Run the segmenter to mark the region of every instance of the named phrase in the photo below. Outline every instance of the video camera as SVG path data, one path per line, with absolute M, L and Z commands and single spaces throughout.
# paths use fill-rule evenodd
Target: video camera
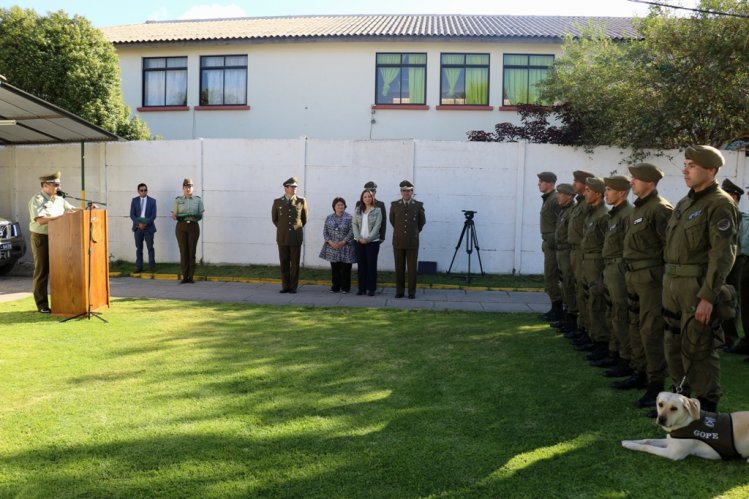
M 469 210 L 462 210 L 467 220 L 472 220 L 477 211 Z

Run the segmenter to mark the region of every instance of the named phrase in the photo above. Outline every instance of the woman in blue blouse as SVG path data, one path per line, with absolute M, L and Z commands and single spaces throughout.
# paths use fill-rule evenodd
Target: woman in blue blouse
M 352 263 L 356 262 L 355 253 L 353 243 L 352 216 L 346 212 L 346 201 L 341 197 L 336 197 L 331 204 L 335 211 L 326 218 L 323 231 L 324 243 L 319 256 L 323 259 L 331 262 L 332 285 L 330 292 L 335 293 L 339 292 L 348 293 L 351 287 L 351 275 Z
M 374 296 L 377 285 L 377 262 L 380 244 L 379 240 L 380 228 L 382 221 L 382 212 L 375 204 L 374 193 L 370 190 L 364 190 L 361 195 L 359 205 L 356 209 L 353 222 L 353 235 L 356 242 L 356 253 L 358 265 L 358 295 L 368 294 L 368 296 Z

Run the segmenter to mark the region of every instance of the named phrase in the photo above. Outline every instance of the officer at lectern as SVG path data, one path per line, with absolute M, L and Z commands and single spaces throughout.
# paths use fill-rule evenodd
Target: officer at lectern
M 56 195 L 60 185 L 61 174 L 59 171 L 53 174 L 39 177 L 41 185 L 41 192 L 32 197 L 29 204 L 31 243 L 34 262 L 33 285 L 33 295 L 39 312 L 47 314 L 51 313 L 48 300 L 49 264 L 48 223 L 63 216 L 65 213 L 80 210 L 69 203 L 61 196 Z

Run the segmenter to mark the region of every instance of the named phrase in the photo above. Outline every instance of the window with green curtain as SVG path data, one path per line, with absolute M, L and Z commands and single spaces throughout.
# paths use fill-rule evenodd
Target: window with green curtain
M 554 55 L 514 54 L 504 54 L 503 59 L 503 91 L 502 102 L 504 106 L 512 106 L 522 104 L 535 104 L 548 105 L 549 103 L 541 100 L 537 84 L 545 78 L 551 65 L 554 61 Z
M 489 105 L 489 54 L 452 54 L 441 54 L 441 105 Z
M 423 53 L 376 53 L 376 81 L 375 104 L 397 105 L 402 104 L 414 104 L 423 105 L 426 101 L 426 68 L 427 56 Z

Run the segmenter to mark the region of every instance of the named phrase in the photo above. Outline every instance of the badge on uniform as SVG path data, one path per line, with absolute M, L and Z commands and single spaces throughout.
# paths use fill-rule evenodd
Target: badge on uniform
M 717 229 L 723 232 L 729 230 L 732 226 L 731 222 L 729 218 L 724 218 L 720 220 L 719 220 L 716 225 Z
M 633 225 L 636 225 L 644 221 L 643 217 L 639 217 L 641 218 L 636 219 L 633 221 Z
M 687 220 L 690 221 L 696 218 L 702 214 L 702 210 L 701 209 L 689 214 L 689 215 Z

